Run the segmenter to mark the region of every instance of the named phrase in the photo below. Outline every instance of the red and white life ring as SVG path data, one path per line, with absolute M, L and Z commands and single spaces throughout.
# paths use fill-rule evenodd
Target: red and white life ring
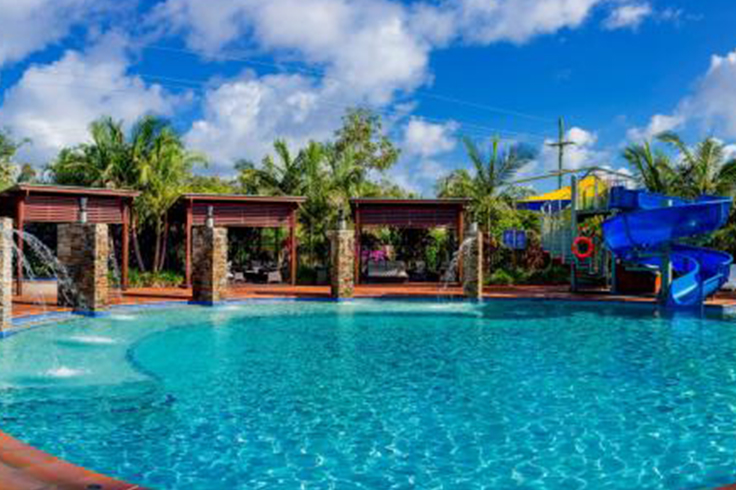
M 581 260 L 586 259 L 592 257 L 595 252 L 595 246 L 593 241 L 591 238 L 584 236 L 579 236 L 573 241 L 571 249 L 576 258 Z M 583 248 L 581 251 L 581 247 Z

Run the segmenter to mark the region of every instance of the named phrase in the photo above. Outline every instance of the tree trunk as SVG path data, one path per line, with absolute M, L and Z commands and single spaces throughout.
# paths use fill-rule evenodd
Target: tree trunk
M 168 211 L 164 216 L 164 224 L 162 244 L 159 263 L 158 266 L 158 271 L 164 270 L 167 254 L 167 250 L 169 230 Z
M 161 219 L 157 217 L 155 228 L 155 243 L 153 264 L 152 268 L 155 273 L 160 271 L 159 267 L 160 261 L 162 230 Z
M 138 237 L 138 226 L 137 218 L 134 213 L 132 221 L 131 231 L 133 246 L 134 251 L 138 265 L 139 271 L 144 272 L 146 271 L 145 263 L 144 263 L 140 249 Z

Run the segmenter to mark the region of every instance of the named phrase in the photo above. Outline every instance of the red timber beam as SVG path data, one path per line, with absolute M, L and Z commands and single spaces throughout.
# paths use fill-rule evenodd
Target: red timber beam
M 185 206 L 185 214 L 186 212 L 185 221 L 185 282 L 184 287 L 191 287 L 192 265 L 192 237 L 193 215 L 193 203 L 191 199 L 187 199 Z
M 355 235 L 354 240 L 354 281 L 355 285 L 360 284 L 361 256 L 361 240 L 362 230 L 361 211 L 360 206 L 356 203 L 354 210 L 354 231 Z
M 127 290 L 129 287 L 129 274 L 130 252 L 130 237 L 131 229 L 130 225 L 131 215 L 131 201 L 124 199 L 121 200 L 122 222 L 122 229 L 121 233 L 122 243 L 121 272 L 121 287 L 123 291 Z
M 289 239 L 290 261 L 290 282 L 292 286 L 297 284 L 297 280 L 298 264 L 297 243 L 296 231 L 297 221 L 296 216 L 297 210 L 295 207 L 291 212 L 289 220 L 289 226 L 290 234 Z
M 16 293 L 19 297 L 23 295 L 23 277 L 24 273 L 23 268 L 23 255 L 24 241 L 22 236 L 25 225 L 25 202 L 29 192 L 18 194 L 16 202 L 16 212 L 15 210 L 16 220 L 15 227 L 18 232 L 17 239 L 18 256 L 16 263 Z

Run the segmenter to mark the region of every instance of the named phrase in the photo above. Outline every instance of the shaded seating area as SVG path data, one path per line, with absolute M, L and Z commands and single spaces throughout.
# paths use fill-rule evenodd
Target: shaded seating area
M 196 226 L 205 226 L 210 219 L 213 226 L 227 228 L 229 245 L 228 278 L 230 283 L 296 284 L 298 263 L 297 222 L 297 212 L 304 198 L 287 196 L 272 197 L 229 194 L 201 194 L 192 193 L 182 195 L 174 207 L 173 213 L 183 223 L 185 236 L 185 286 L 192 284 L 192 229 Z M 280 233 L 286 227 L 285 235 Z M 265 251 L 267 243 L 270 251 Z
M 120 245 L 121 255 L 117 259 L 120 263 L 120 281 L 122 289 L 127 289 L 129 285 L 129 264 L 131 208 L 134 200 L 140 193 L 133 191 L 65 186 L 30 184 L 19 184 L 0 194 L 0 214 L 13 219 L 15 230 L 23 232 L 28 224 L 37 223 L 64 225 L 82 222 L 92 224 L 119 225 L 121 241 Z M 27 275 L 21 260 L 15 260 L 16 296 L 24 296 L 24 277 Z M 24 237 L 20 233 L 15 236 L 17 249 L 22 255 L 26 249 Z M 53 248 L 59 253 L 58 247 L 55 243 Z
M 451 256 L 463 240 L 466 199 L 407 199 L 362 198 L 350 200 L 355 230 L 355 281 L 373 283 L 438 282 L 444 279 L 451 267 Z M 424 250 L 434 239 L 431 230 L 448 232 L 451 236 L 441 235 L 446 247 L 442 257 L 433 256 L 434 264 L 431 268 Z M 381 234 L 392 238 L 400 243 L 399 250 L 381 240 Z M 453 280 L 460 279 L 454 275 Z

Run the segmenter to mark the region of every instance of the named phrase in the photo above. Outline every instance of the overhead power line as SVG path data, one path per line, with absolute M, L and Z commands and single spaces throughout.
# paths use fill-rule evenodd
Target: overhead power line
M 548 139 L 547 135 L 508 130 L 456 119 L 445 119 L 419 115 L 413 116 L 429 123 L 442 125 L 457 124 L 469 135 L 489 138 L 497 136 L 502 139 L 514 141 L 528 139 L 535 139 L 544 140 Z M 23 82 L 29 85 L 64 86 L 70 86 L 93 90 L 116 93 L 135 92 L 140 89 L 136 87 L 113 87 L 101 85 L 95 85 L 87 82 L 81 83 L 73 79 L 73 75 L 69 73 L 69 81 L 65 83 L 63 73 L 57 73 L 55 80 L 46 82 L 32 81 Z M 169 77 L 138 72 L 135 76 L 164 87 L 204 91 L 210 83 L 206 81 Z M 381 115 L 395 117 L 405 117 L 409 115 L 399 111 L 374 106 L 370 109 Z M 321 96 L 320 104 L 340 110 L 344 110 L 347 104 Z M 94 81 L 95 77 L 87 77 L 87 81 Z
M 442 101 L 511 116 L 547 123 L 554 122 L 551 118 L 519 111 L 467 100 L 423 89 L 413 92 L 417 95 Z M 345 83 L 351 82 L 329 74 L 322 70 L 291 65 L 287 71 L 285 63 L 278 63 L 268 62 L 237 54 L 220 53 L 212 55 L 212 59 L 238 62 L 252 65 L 265 67 L 283 72 L 291 71 Z M 195 50 L 183 48 L 175 48 L 166 46 L 138 44 L 141 49 L 145 50 L 176 53 L 198 57 L 202 57 L 202 52 Z

